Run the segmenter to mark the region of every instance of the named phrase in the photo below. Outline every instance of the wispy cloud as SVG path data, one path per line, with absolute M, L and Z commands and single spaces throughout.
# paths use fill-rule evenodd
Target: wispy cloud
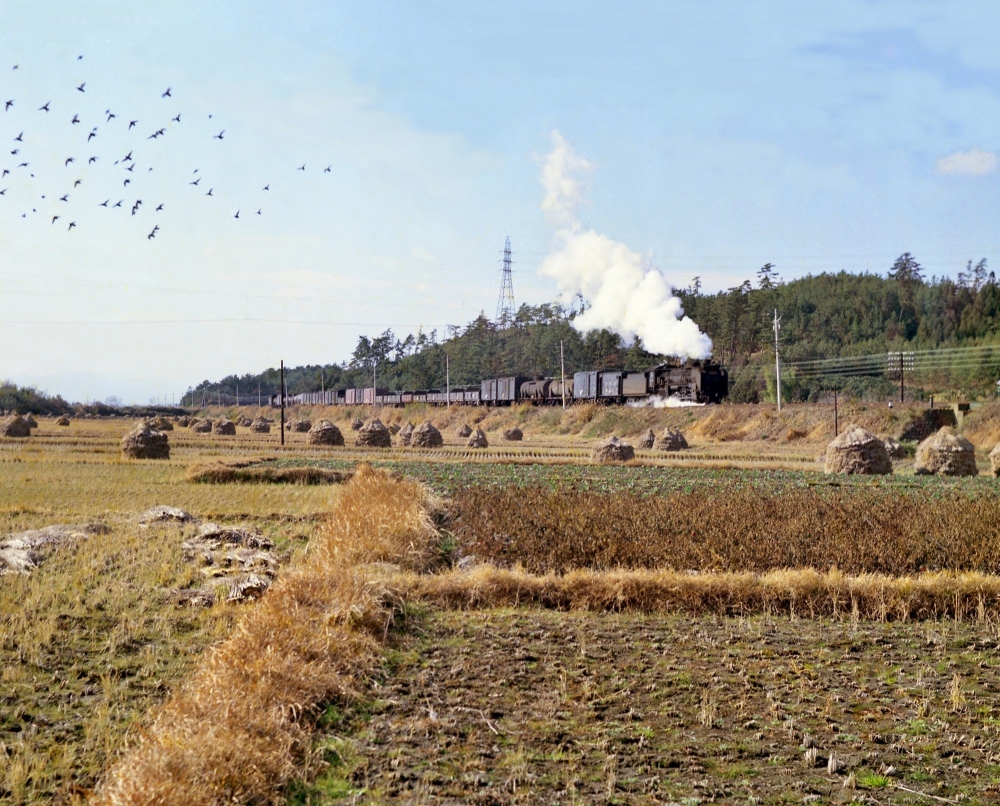
M 939 173 L 970 176 L 981 176 L 995 172 L 998 166 L 998 158 L 995 152 L 982 150 L 978 148 L 973 148 L 966 151 L 959 151 L 938 160 L 936 168 Z

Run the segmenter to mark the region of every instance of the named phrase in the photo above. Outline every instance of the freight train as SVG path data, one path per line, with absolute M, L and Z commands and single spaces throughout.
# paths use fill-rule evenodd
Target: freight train
M 530 379 L 518 376 L 483 380 L 478 386 L 457 386 L 447 390 L 392 391 L 374 387 L 303 393 L 286 396 L 285 405 L 347 405 L 403 406 L 415 402 L 440 405 L 506 406 L 521 403 L 540 405 L 558 405 L 576 402 L 593 402 L 605 404 L 622 404 L 658 398 L 672 398 L 691 403 L 719 403 L 728 396 L 728 374 L 725 368 L 713 362 L 693 360 L 682 364 L 664 363 L 643 372 L 609 371 L 592 371 L 578 372 L 564 382 L 559 378 Z M 271 406 L 281 406 L 281 395 L 271 395 Z

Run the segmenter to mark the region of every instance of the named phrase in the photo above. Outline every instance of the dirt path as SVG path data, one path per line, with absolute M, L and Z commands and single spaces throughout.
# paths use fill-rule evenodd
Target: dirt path
M 934 797 L 985 803 L 998 798 L 1000 774 L 995 693 L 1000 687 L 994 630 L 985 626 L 949 623 L 877 624 L 760 618 L 745 620 L 660 616 L 573 614 L 521 610 L 424 614 L 411 624 L 391 655 L 388 674 L 369 701 L 350 714 L 328 714 L 329 734 L 319 741 L 334 765 L 308 790 L 309 803 L 555 803 L 848 802 L 859 794 L 872 803 L 932 803 Z M 835 774 L 827 771 L 832 753 L 840 760 Z

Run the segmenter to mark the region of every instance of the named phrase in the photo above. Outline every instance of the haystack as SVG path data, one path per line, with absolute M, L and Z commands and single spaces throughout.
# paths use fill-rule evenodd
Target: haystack
M 177 425 L 181 427 L 189 427 L 191 423 L 193 418 L 189 416 L 185 415 L 178 418 Z
M 29 414 L 25 415 L 24 419 L 28 424 L 29 428 L 34 429 L 38 428 L 38 424 L 33 415 L 29 413 Z
M 488 448 L 488 441 L 485 433 L 477 426 L 474 432 L 472 432 L 467 443 L 470 448 Z
M 635 455 L 634 449 L 631 445 L 613 436 L 608 440 L 600 445 L 592 452 L 592 460 L 599 463 L 620 462 L 624 462 L 632 460 Z
M 991 466 L 991 473 L 996 477 L 1000 477 L 1000 443 L 998 443 L 990 453 L 989 458 Z
M 288 431 L 298 433 L 308 433 L 312 426 L 312 424 L 309 420 L 300 418 L 290 421 L 286 426 Z
M 308 444 L 318 445 L 341 446 L 345 444 L 343 436 L 340 430 L 333 424 L 329 421 L 324 419 L 317 422 L 309 431 L 307 437 Z
M 824 469 L 826 473 L 877 475 L 889 474 L 893 472 L 892 463 L 883 441 L 864 429 L 852 424 L 827 446 Z
M 147 459 L 168 459 L 170 453 L 167 434 L 151 428 L 145 423 L 139 423 L 121 439 L 121 452 L 126 458 Z
M 355 431 L 360 430 L 364 426 L 364 422 L 359 418 L 355 418 L 351 423 L 351 429 Z
M 906 450 L 898 441 L 892 438 L 888 438 L 883 441 L 890 459 L 902 459 L 906 458 Z
M 667 428 L 657 442 L 655 447 L 659 450 L 668 451 L 677 451 L 687 449 L 689 446 L 683 434 L 677 429 Z
M 160 431 L 173 431 L 173 425 L 165 416 L 160 416 L 150 420 L 149 424 L 152 429 Z
M 200 419 L 192 422 L 190 426 L 191 430 L 196 433 L 211 433 L 213 426 L 213 421 L 209 419 Z
M 466 423 L 464 423 L 457 432 L 457 436 L 460 438 L 467 438 L 473 433 L 471 427 Z
M 217 435 L 226 435 L 231 436 L 236 435 L 236 424 L 227 418 L 221 418 L 215 422 L 212 428 L 213 433 Z
M 240 427 L 244 427 L 248 428 L 252 426 L 254 421 L 252 418 L 244 416 L 244 417 L 240 418 L 237 423 Z
M 25 418 L 15 414 L 0 423 L 0 435 L 7 437 L 19 438 L 30 437 L 31 428 Z
M 655 435 L 652 429 L 648 429 L 638 440 L 638 447 L 641 449 L 653 449 L 655 442 Z
M 503 440 L 508 441 L 521 441 L 523 438 L 523 432 L 515 426 L 515 427 L 509 429 L 505 429 L 502 433 Z
M 412 432 L 410 440 L 410 446 L 420 448 L 435 448 L 443 445 L 443 438 L 441 432 L 428 421 L 425 421 Z
M 402 446 L 409 446 L 414 429 L 413 423 L 408 423 L 401 428 L 397 434 L 398 444 Z
M 946 426 L 921 442 L 917 448 L 914 472 L 918 475 L 975 476 L 978 472 L 975 461 L 974 448 L 971 442 L 954 431 L 951 427 Z
M 375 418 L 366 424 L 359 430 L 355 445 L 365 447 L 387 448 L 391 447 L 391 436 L 387 428 L 379 419 Z
M 398 424 L 394 423 L 388 426 L 391 435 L 394 436 L 398 434 L 401 428 Z
M 255 433 L 270 433 L 270 425 L 264 418 L 258 418 L 253 421 L 250 427 L 250 430 Z
M 71 423 L 69 418 L 65 414 L 56 420 L 56 426 L 69 426 Z

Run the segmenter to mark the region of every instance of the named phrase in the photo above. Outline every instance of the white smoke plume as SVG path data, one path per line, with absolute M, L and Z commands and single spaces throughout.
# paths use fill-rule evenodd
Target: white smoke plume
M 650 352 L 689 358 L 704 358 L 711 354 L 712 342 L 684 312 L 668 281 L 646 258 L 604 235 L 583 228 L 576 216 L 586 188 L 583 177 L 591 171 L 592 165 L 576 152 L 558 132 L 552 133 L 553 149 L 544 160 L 541 179 L 545 192 L 542 208 L 556 228 L 556 250 L 543 261 L 538 271 L 541 275 L 555 279 L 564 299 L 581 294 L 590 307 L 575 318 L 574 325 L 581 333 L 605 327 L 630 341 L 638 336 Z

